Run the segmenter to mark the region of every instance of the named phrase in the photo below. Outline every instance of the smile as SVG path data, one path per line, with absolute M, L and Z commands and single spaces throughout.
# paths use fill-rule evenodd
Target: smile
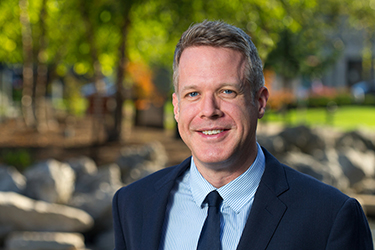
M 202 131 L 203 134 L 208 135 L 215 135 L 220 133 L 224 131 L 225 130 L 209 130 L 205 131 Z

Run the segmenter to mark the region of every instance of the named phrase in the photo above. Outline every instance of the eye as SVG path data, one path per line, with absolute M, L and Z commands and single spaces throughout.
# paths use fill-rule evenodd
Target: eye
M 223 93 L 228 94 L 232 94 L 235 93 L 231 90 L 223 90 Z
M 225 98 L 233 98 L 237 96 L 237 93 L 234 91 L 230 89 L 224 89 L 221 91 L 222 95 L 224 95 Z
M 186 95 L 189 97 L 194 97 L 198 96 L 198 92 L 191 92 Z

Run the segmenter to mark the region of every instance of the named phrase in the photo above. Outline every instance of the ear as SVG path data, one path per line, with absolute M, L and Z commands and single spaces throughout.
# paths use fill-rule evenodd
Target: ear
M 269 92 L 267 88 L 266 87 L 262 87 L 258 92 L 257 96 L 258 112 L 258 119 L 260 119 L 264 116 L 266 108 L 266 106 L 269 96 Z
M 177 123 L 179 119 L 179 101 L 176 93 L 173 93 L 172 98 L 172 103 L 174 107 L 174 117 Z

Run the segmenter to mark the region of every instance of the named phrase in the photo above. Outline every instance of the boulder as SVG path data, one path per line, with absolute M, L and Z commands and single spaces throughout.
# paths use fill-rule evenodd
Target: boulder
M 93 219 L 89 214 L 80 209 L 69 207 L 64 205 L 48 203 L 43 201 L 36 201 L 22 195 L 12 192 L 0 192 L 0 226 L 5 225 L 8 227 L 12 227 L 13 231 L 43 231 L 66 232 L 83 232 L 89 230 L 93 225 Z
M 84 156 L 80 156 L 82 157 L 72 158 L 67 161 L 67 162 L 72 168 L 75 172 L 77 176 L 77 177 L 81 175 L 87 175 L 87 174 L 91 175 L 96 174 L 97 170 L 97 167 L 95 162 L 91 158 Z
M 345 175 L 349 178 L 351 185 L 353 185 L 362 180 L 366 178 L 374 177 L 375 165 L 375 156 L 374 152 L 370 151 L 364 152 L 358 151 L 351 148 L 345 148 L 347 149 L 338 151 L 338 160 L 340 164 Z
M 7 192 L 7 191 L 19 193 L 22 193 L 26 186 L 26 179 L 15 167 L 9 166 L 0 166 L 0 191 Z
M 112 186 L 117 189 L 122 186 L 121 177 L 121 173 L 120 169 L 118 165 L 114 163 L 99 167 L 95 173 L 80 174 L 80 178 L 77 178 L 76 183 L 76 188 L 74 194 L 81 193 L 90 193 L 95 192 L 98 188 L 99 190 L 102 183 L 106 183 Z
M 336 187 L 341 190 L 346 190 L 349 186 L 349 181 L 342 171 L 339 165 L 331 162 L 321 162 L 317 161 L 315 157 L 305 154 L 298 152 L 288 152 L 282 160 L 282 162 L 299 171 L 306 174 L 311 176 L 325 183 Z
M 373 134 L 372 137 L 368 134 L 361 130 L 355 130 L 357 131 L 352 131 L 344 134 L 336 140 L 336 148 L 339 149 L 351 148 L 357 151 L 365 152 L 369 150 L 371 151 L 375 151 L 375 146 L 374 139 L 375 141 Z
M 76 178 L 76 182 L 75 191 L 78 192 L 87 192 L 87 188 L 83 179 L 87 178 L 87 176 L 95 176 L 97 173 L 98 169 L 96 164 L 91 158 L 84 156 L 80 157 L 74 158 L 68 160 L 67 162 L 71 167 L 74 170 Z
M 319 135 L 309 128 L 305 126 L 299 126 L 297 127 L 287 128 L 280 132 L 278 136 L 280 136 L 284 141 L 285 148 L 287 151 L 296 150 L 300 151 L 307 154 L 313 154 L 315 150 L 324 150 L 326 147 L 326 143 Z
M 85 248 L 84 238 L 83 235 L 76 233 L 50 232 L 12 232 L 7 238 L 5 244 L 6 250 L 84 250 Z
M 272 136 L 266 136 L 258 135 L 257 138 L 258 143 L 262 146 L 266 148 L 270 153 L 277 157 L 278 156 L 286 151 L 286 147 L 285 142 L 281 137 L 276 135 Z
M 168 161 L 168 158 L 164 146 L 159 142 L 152 142 L 154 143 L 147 144 L 143 146 L 126 147 L 121 150 L 120 155 L 116 161 L 119 166 L 121 170 L 122 181 L 127 184 L 144 177 L 152 173 L 165 167 Z
M 72 168 L 68 164 L 57 161 L 53 159 L 51 159 L 38 163 L 28 168 L 25 173 L 25 176 L 27 179 L 26 195 L 31 198 L 48 202 L 53 203 L 59 203 L 66 204 L 71 197 L 74 190 L 75 182 L 75 174 Z
M 75 192 L 69 204 L 69 205 L 83 210 L 90 214 L 94 219 L 100 218 L 102 214 L 111 209 L 112 199 L 114 194 L 122 185 L 120 178 L 120 170 L 117 164 L 110 164 L 99 168 L 96 175 L 88 175 L 81 179 L 82 183 L 79 185 L 83 185 L 83 182 L 87 187 L 87 192 Z
M 354 185 L 353 186 L 353 191 L 357 194 L 375 195 L 375 180 L 372 178 L 366 178 L 362 180 Z

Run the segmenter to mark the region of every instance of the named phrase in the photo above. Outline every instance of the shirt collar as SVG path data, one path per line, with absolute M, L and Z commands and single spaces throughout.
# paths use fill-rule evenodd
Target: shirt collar
M 255 160 L 251 166 L 241 175 L 234 180 L 222 187 L 217 190 L 223 199 L 223 203 L 228 205 L 230 207 L 236 212 L 239 213 L 242 207 L 253 198 L 258 187 L 265 168 L 265 157 L 263 152 L 259 144 L 257 142 L 257 156 Z M 190 169 L 190 185 L 194 201 L 195 201 L 198 206 L 202 207 L 204 200 L 208 193 L 216 189 L 216 188 L 209 183 L 199 172 L 196 166 L 192 157 Z

